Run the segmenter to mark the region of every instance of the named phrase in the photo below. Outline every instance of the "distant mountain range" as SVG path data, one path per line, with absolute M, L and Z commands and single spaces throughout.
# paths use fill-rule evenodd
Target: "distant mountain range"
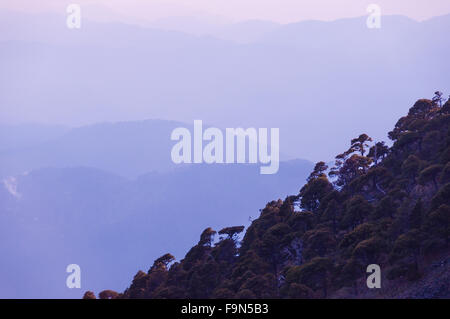
M 120 290 L 125 288 L 130 275 L 167 250 L 180 255 L 197 240 L 197 232 L 209 225 L 221 225 L 233 220 L 245 225 L 250 223 L 250 216 L 257 217 L 259 208 L 265 207 L 265 198 L 283 197 L 292 192 L 298 191 L 298 185 L 302 183 L 312 166 L 310 162 L 300 160 L 281 163 L 279 174 L 271 175 L 259 175 L 259 167 L 252 165 L 194 165 L 165 173 L 151 173 L 132 180 L 93 168 L 50 168 L 34 170 L 27 174 L 3 179 L 0 185 L 0 252 L 3 261 L 0 267 L 0 297 L 59 297 L 81 297 L 81 292 L 67 289 L 65 285 L 65 267 L 72 263 L 80 264 L 83 273 L 83 288 L 99 291 L 111 287 Z M 13 277 L 10 269 L 14 269 Z
M 159 120 L 96 124 L 75 128 L 61 126 L 32 124 L 0 126 L 0 253 L 5 261 L 0 267 L 0 297 L 81 297 L 81 292 L 68 290 L 64 285 L 66 275 L 63 270 L 70 263 L 80 264 L 84 272 L 84 286 L 102 290 L 113 277 L 118 289 L 123 289 L 129 278 L 125 274 L 135 271 L 136 264 L 145 265 L 165 248 L 180 253 L 196 240 L 196 234 L 204 224 L 221 225 L 232 218 L 248 225 L 250 216 L 256 216 L 259 208 L 264 207 L 266 196 L 284 196 L 298 188 L 298 183 L 304 180 L 313 163 L 303 160 L 282 162 L 278 174 L 271 176 L 260 175 L 259 164 L 227 165 L 188 164 L 176 166 L 170 158 L 171 149 L 175 142 L 170 140 L 171 131 L 178 126 L 190 129 L 190 124 Z M 15 269 L 15 273 L 22 273 L 22 277 L 11 277 L 9 269 Z M 121 261 L 117 263 L 118 254 Z
M 346 147 L 349 139 L 364 131 L 379 142 L 416 97 L 427 96 L 448 83 L 450 46 L 450 15 L 419 23 L 403 17 L 383 17 L 381 30 L 367 30 L 365 18 L 345 19 L 332 22 L 307 21 L 288 25 L 279 25 L 263 21 L 250 21 L 221 27 L 203 35 L 194 29 L 183 32 L 183 21 L 161 21 L 148 28 L 120 23 L 99 23 L 84 19 L 81 30 L 69 30 L 65 24 L 66 15 L 48 14 L 30 15 L 0 11 L 0 214 L 0 297 L 81 297 L 82 292 L 67 289 L 65 267 L 72 263 L 80 264 L 83 273 L 82 290 L 100 291 L 107 288 L 123 291 L 136 271 L 148 267 L 154 259 L 169 251 L 179 257 L 198 241 L 198 233 L 207 227 L 218 228 L 228 224 L 249 225 L 269 199 L 284 198 L 289 194 L 297 194 L 313 166 L 308 160 L 329 159 Z M 195 118 L 218 128 L 235 127 L 280 128 L 281 164 L 278 174 L 265 176 L 259 174 L 259 165 L 174 165 L 170 158 L 170 133 L 177 126 L 189 127 Z M 29 122 L 59 123 L 63 125 L 21 124 Z
M 101 169 L 122 176 L 132 178 L 153 171 L 163 172 L 175 167 L 170 156 L 172 147 L 175 143 L 170 140 L 170 133 L 177 127 L 189 127 L 188 124 L 170 121 L 148 120 L 142 121 L 95 124 L 72 129 L 66 128 L 57 128 L 42 125 L 0 126 L 0 130 L 6 134 L 0 141 L 0 176 L 5 177 L 24 173 L 33 169 L 45 167 L 66 167 L 81 166 Z M 16 142 L 15 147 L 10 146 Z
M 0 114 L 3 122 L 21 122 L 31 119 L 38 122 L 64 123 L 77 126 L 104 121 L 126 121 L 147 118 L 167 119 L 190 123 L 197 118 L 218 127 L 280 127 L 281 151 L 293 158 L 307 158 L 311 160 L 330 158 L 346 145 L 342 143 L 363 130 L 378 140 L 385 139 L 385 133 L 406 110 L 404 106 L 445 86 L 450 69 L 446 59 L 450 54 L 450 41 L 446 31 L 450 28 L 450 15 L 434 18 L 424 22 L 417 22 L 401 16 L 383 16 L 381 29 L 367 29 L 365 17 L 326 22 L 308 21 L 272 27 L 262 22 L 251 22 L 234 25 L 234 33 L 244 35 L 251 29 L 254 35 L 245 44 L 212 36 L 196 36 L 180 32 L 115 23 L 96 23 L 84 19 L 81 30 L 69 30 L 65 25 L 65 16 L 49 15 L 30 16 L 1 12 L 0 58 L 1 77 Z M 337 142 L 327 145 L 331 134 Z M 319 122 L 322 128 L 316 131 Z
M 180 127 L 186 128 L 193 132 L 193 124 L 160 120 L 145 120 L 141 121 L 135 121 L 111 123 L 101 123 L 74 128 L 59 126 L 31 124 L 0 126 L 0 177 L 7 177 L 25 173 L 34 169 L 46 167 L 88 167 L 101 169 L 123 177 L 134 178 L 150 172 L 166 172 L 185 164 L 174 164 L 171 158 L 171 149 L 177 142 L 171 140 L 171 133 L 175 128 Z M 282 160 L 286 160 L 288 156 L 280 154 Z M 208 128 L 209 124 L 203 123 L 204 129 Z

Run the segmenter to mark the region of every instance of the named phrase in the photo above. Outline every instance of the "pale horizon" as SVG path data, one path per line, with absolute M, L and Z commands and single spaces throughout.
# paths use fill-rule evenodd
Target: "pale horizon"
M 74 1 L 44 0 L 39 2 L 24 0 L 17 0 L 0 3 L 0 9 L 18 11 L 29 13 L 65 13 L 65 8 L 72 3 L 78 4 L 86 9 L 85 13 L 88 18 L 105 21 L 119 21 L 137 24 L 143 24 L 169 18 L 184 17 L 191 17 L 209 21 L 213 23 L 233 23 L 250 20 L 259 20 L 270 21 L 282 24 L 311 20 L 331 21 L 346 18 L 363 16 L 367 14 L 366 9 L 372 3 L 379 5 L 383 15 L 400 15 L 408 17 L 417 21 L 421 21 L 450 13 L 450 1 L 444 0 L 399 0 L 395 1 L 389 0 L 343 0 L 339 1 L 331 0 L 249 0 L 239 1 L 233 0 L 229 1 L 215 0 L 157 0 L 145 1 L 133 0 L 129 1 L 117 0 L 82 0 Z

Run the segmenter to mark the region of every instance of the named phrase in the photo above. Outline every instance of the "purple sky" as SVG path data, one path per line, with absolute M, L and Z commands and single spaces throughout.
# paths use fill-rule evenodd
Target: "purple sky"
M 212 17 L 226 21 L 236 21 L 254 19 L 269 20 L 282 23 L 289 23 L 307 19 L 330 20 L 346 17 L 352 17 L 365 15 L 367 6 L 372 3 L 378 4 L 382 9 L 383 14 L 397 14 L 404 15 L 417 20 L 427 19 L 431 17 L 450 13 L 450 0 L 444 0 L 66 0 L 8 0 L 0 2 L 0 8 L 18 10 L 30 12 L 45 12 L 49 11 L 56 12 L 63 10 L 70 3 L 77 3 L 88 8 L 92 16 L 101 19 L 118 19 L 130 22 L 142 22 L 177 16 Z

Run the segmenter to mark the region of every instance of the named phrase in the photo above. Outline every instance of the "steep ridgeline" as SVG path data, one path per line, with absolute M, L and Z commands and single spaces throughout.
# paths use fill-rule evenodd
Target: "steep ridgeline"
M 268 203 L 246 231 L 242 241 L 237 240 L 244 227 L 228 227 L 219 231 L 220 239 L 214 243 L 215 231 L 209 228 L 202 233 L 198 244 L 191 249 L 182 261 L 176 262 L 169 253 L 156 260 L 148 272 L 138 271 L 129 288 L 120 294 L 112 291 L 100 292 L 100 298 L 296 298 L 435 297 L 450 297 L 449 242 L 450 200 L 450 100 L 444 104 L 439 91 L 432 100 L 424 99 L 417 101 L 406 116 L 401 118 L 389 134 L 394 146 L 388 147 L 382 142 L 374 142 L 366 133 L 352 140 L 350 148 L 337 156 L 335 166 L 329 169 L 324 162 L 318 163 L 299 194 Z M 366 284 L 367 274 L 366 269 L 369 264 L 378 264 L 381 268 L 381 288 L 369 289 Z M 87 292 L 84 298 L 96 298 L 92 292 Z

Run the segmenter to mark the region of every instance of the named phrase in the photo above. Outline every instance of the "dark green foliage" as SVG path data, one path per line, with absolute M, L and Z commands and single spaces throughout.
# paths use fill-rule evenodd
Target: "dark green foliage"
M 377 163 L 378 165 L 378 161 L 383 159 L 388 155 L 389 151 L 389 147 L 382 141 L 383 142 L 378 142 L 373 146 L 371 147 L 367 156 L 372 159 L 376 166 Z
M 91 291 L 86 291 L 84 295 L 83 294 L 83 299 L 96 299 L 96 298 L 95 294 Z
M 99 293 L 99 298 L 102 299 L 115 299 L 119 297 L 119 294 L 116 292 L 112 290 L 105 290 Z
M 211 246 L 211 244 L 213 240 L 213 238 L 216 233 L 217 232 L 213 230 L 210 228 L 206 228 L 201 235 L 199 245 L 202 245 Z
M 436 209 L 432 211 L 427 215 L 424 227 L 425 231 L 429 234 L 428 240 L 428 244 L 435 247 L 428 247 L 434 250 L 438 248 L 444 247 L 448 248 L 450 240 L 450 206 L 446 204 L 442 204 Z
M 450 162 L 448 162 L 443 169 L 443 170 L 440 176 L 439 177 L 439 181 L 441 184 L 445 184 L 450 182 Z
M 251 290 L 245 289 L 241 290 L 237 293 L 237 299 L 256 299 L 256 296 Z
M 371 213 L 373 209 L 372 205 L 363 197 L 360 195 L 356 195 L 348 200 L 345 204 L 345 212 L 344 210 L 341 223 L 341 227 L 346 228 L 344 229 L 350 228 L 354 228 L 358 225 L 362 223 Z
M 376 263 L 378 264 L 380 260 L 379 258 L 385 251 L 387 246 L 385 242 L 380 236 L 375 236 L 368 239 L 362 241 L 357 244 L 352 253 L 353 257 L 357 260 L 361 262 L 361 264 L 369 265 L 370 264 Z
M 420 159 L 420 158 L 415 155 L 409 155 L 407 159 L 403 162 L 402 167 L 402 172 L 404 175 L 413 179 L 417 176 L 420 170 L 423 165 L 423 163 Z
M 351 140 L 351 146 L 348 152 L 348 153 L 353 152 L 359 152 L 363 157 L 366 151 L 366 150 L 369 146 L 369 144 L 368 143 L 372 141 L 372 137 L 371 139 L 367 134 L 361 134 L 359 137 Z
M 236 296 L 234 292 L 226 288 L 219 288 L 215 290 L 212 295 L 212 298 L 219 299 L 232 299 L 236 298 Z
M 327 297 L 327 289 L 329 286 L 330 276 L 333 269 L 333 263 L 329 258 L 317 257 L 310 261 L 300 266 L 295 266 L 288 270 L 286 278 L 286 282 L 290 284 L 295 283 L 303 284 L 313 290 L 323 290 L 323 297 Z
M 362 264 L 354 258 L 349 258 L 351 259 L 346 260 L 344 265 L 342 268 L 341 273 L 340 271 L 339 285 L 344 286 L 350 287 L 351 286 L 355 287 L 355 291 L 357 294 L 356 284 L 356 280 L 362 276 L 363 276 L 365 272 L 365 268 L 363 264 Z
M 358 226 L 352 231 L 345 234 L 338 246 L 342 249 L 347 249 L 347 247 L 350 251 L 354 251 L 353 250 L 358 243 L 363 241 L 369 238 L 374 231 L 374 226 L 369 223 L 365 223 Z
M 418 180 L 419 184 L 423 185 L 427 183 L 427 182 L 431 182 L 437 187 L 438 182 L 437 180 L 441 173 L 443 169 L 443 165 L 439 164 L 435 164 L 427 167 L 420 172 Z
M 321 177 L 326 176 L 325 173 L 325 172 L 328 168 L 328 167 L 323 161 L 316 163 L 313 171 L 307 179 L 307 181 Z
M 419 259 L 421 252 L 421 244 L 423 240 L 423 235 L 418 229 L 413 229 L 407 233 L 400 235 L 396 241 L 395 241 L 393 249 L 391 253 L 391 261 L 400 261 L 398 264 L 403 266 L 399 269 L 403 269 L 406 273 L 407 278 L 411 280 L 417 279 L 420 275 L 419 264 Z M 391 277 L 395 276 L 391 273 Z
M 166 254 L 162 256 L 154 261 L 154 264 L 149 271 L 149 273 L 157 269 L 163 269 L 167 270 L 167 266 L 173 261 L 175 260 L 175 257 L 170 254 Z
M 301 198 L 300 203 L 300 207 L 305 210 L 314 212 L 318 209 L 322 199 L 330 192 L 333 188 L 331 184 L 327 179 L 326 175 L 322 174 L 316 176 L 316 174 L 311 174 L 310 178 L 307 184 L 300 189 L 299 195 Z
M 320 229 L 311 230 L 306 233 L 303 237 L 303 241 L 305 242 L 304 255 L 305 259 L 311 259 L 314 257 L 321 257 L 326 255 L 331 252 L 335 249 L 336 243 L 332 230 L 328 228 L 318 228 Z
M 396 205 L 392 196 L 388 195 L 386 196 L 385 196 L 380 200 L 375 208 L 374 213 L 373 211 L 372 219 L 377 220 L 378 220 L 384 217 L 388 217 L 392 218 L 394 215 L 396 211 Z
M 365 174 L 371 165 L 372 161 L 369 157 L 362 156 L 357 154 L 353 154 L 348 159 L 346 153 L 337 156 L 336 165 L 330 173 L 330 177 L 337 177 L 335 184 L 339 187 L 344 187 L 348 185 L 356 178 L 361 176 Z
M 293 299 L 308 299 L 313 298 L 314 294 L 314 291 L 308 287 L 308 286 L 296 283 L 293 283 L 288 286 L 287 297 Z
M 270 273 L 263 275 L 256 275 L 251 277 L 244 282 L 240 288 L 240 292 L 245 291 L 250 291 L 258 298 L 272 298 L 276 297 L 276 279 L 274 275 Z
M 409 228 L 412 229 L 420 229 L 423 223 L 423 204 L 421 199 L 419 199 L 411 212 L 410 216 L 409 217 Z
M 241 233 L 244 229 L 246 227 L 242 226 L 235 226 L 231 227 L 228 227 L 224 228 L 218 232 L 221 236 L 222 235 L 226 234 L 230 239 L 234 239 L 237 234 Z
M 441 97 L 437 93 L 432 100 L 424 99 L 417 101 L 406 116 L 399 119 L 389 136 L 395 144 L 389 148 L 383 142 L 371 143 L 372 139 L 365 133 L 350 141 L 350 149 L 336 156 L 336 164 L 329 172 L 330 180 L 325 174 L 328 168 L 324 162 L 318 162 L 299 194 L 267 203 L 260 215 L 247 229 L 240 243 L 237 235 L 244 230 L 244 226 L 226 227 L 219 231 L 221 239 L 213 246 L 214 229 L 208 228 L 201 234 L 199 243 L 190 249 L 183 260 L 173 263 L 173 256 L 167 254 L 157 259 L 148 273 L 138 272 L 127 290 L 118 298 L 315 298 L 327 297 L 344 287 L 349 287 L 355 297 L 362 291 L 358 283 L 365 280 L 367 266 L 373 262 L 387 269 L 387 280 L 416 280 L 427 270 L 422 265 L 436 253 L 448 252 L 450 232 L 450 161 L 449 100 L 443 106 Z M 84 297 L 93 297 L 87 293 Z M 300 212 L 293 208 L 300 207 Z
M 441 205 L 443 204 L 448 205 L 450 206 L 450 183 L 446 184 L 440 188 L 436 195 L 432 198 L 432 209 L 436 209 L 437 208 Z

